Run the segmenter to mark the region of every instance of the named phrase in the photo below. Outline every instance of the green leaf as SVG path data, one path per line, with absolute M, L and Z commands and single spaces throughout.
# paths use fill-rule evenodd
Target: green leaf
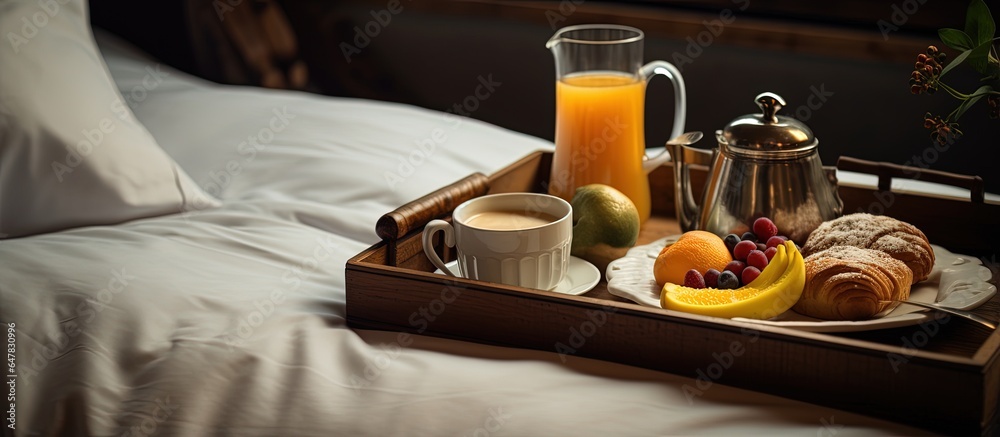
M 984 85 L 977 89 L 968 99 L 964 101 L 956 111 L 952 121 L 956 121 L 972 106 L 980 99 L 988 94 L 993 88 L 989 85 Z
M 970 50 L 969 51 L 968 61 L 970 66 L 978 72 L 984 75 L 988 75 L 991 74 L 988 57 L 992 46 L 992 40 L 987 40 L 987 41 Z
M 943 68 L 941 73 L 939 79 L 944 77 L 944 75 L 952 69 L 961 64 L 965 59 L 969 57 L 973 50 L 966 50 L 961 53 L 957 56 Z
M 972 40 L 974 46 L 978 46 L 983 43 L 992 39 L 995 31 L 995 23 L 986 4 L 983 0 L 973 0 L 970 4 L 967 10 L 965 32 Z
M 948 28 L 939 29 L 939 37 L 944 44 L 953 49 L 961 51 L 972 49 L 975 45 L 971 37 L 965 32 L 961 30 Z

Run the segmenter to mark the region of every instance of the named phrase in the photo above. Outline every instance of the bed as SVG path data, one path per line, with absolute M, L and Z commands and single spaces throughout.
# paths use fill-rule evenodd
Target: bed
M 214 84 L 176 71 L 98 29 L 96 41 L 113 84 L 140 125 L 204 196 L 171 213 L 148 211 L 137 217 L 95 225 L 48 223 L 45 231 L 0 240 L 0 315 L 16 365 L 3 393 L 12 395 L 13 412 L 5 413 L 5 432 L 15 435 L 543 435 L 917 435 L 925 432 L 898 424 L 764 394 L 716 385 L 694 400 L 682 391 L 693 379 L 613 363 L 575 357 L 562 362 L 555 353 L 505 348 L 415 335 L 401 345 L 396 333 L 350 329 L 345 322 L 345 261 L 377 241 L 373 224 L 387 211 L 474 172 L 492 173 L 535 150 L 552 148 L 552 143 L 465 118 L 404 105 Z M 72 1 L 20 49 L 34 49 L 76 13 L 86 16 L 85 6 Z M 12 191 L 44 197 L 44 193 L 4 178 L 0 206 L 11 209 Z M 99 200 L 87 198 L 73 208 L 102 209 Z M 0 155 L 0 171 L 11 172 L 9 150 Z M 4 31 L 20 23 L 7 6 Z

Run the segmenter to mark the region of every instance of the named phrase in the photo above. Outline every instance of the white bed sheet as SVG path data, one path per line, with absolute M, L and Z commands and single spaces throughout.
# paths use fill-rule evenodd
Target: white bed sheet
M 93 227 L 0 242 L 0 319 L 17 324 L 17 426 L 19 434 L 166 435 L 873 435 L 917 435 L 921 431 L 885 421 L 717 384 L 689 401 L 682 389 L 695 383 L 691 378 L 572 356 L 564 364 L 555 353 L 504 348 L 420 336 L 401 342 L 397 333 L 353 330 L 345 326 L 345 261 L 378 240 L 373 231 L 376 218 L 395 207 L 475 171 L 489 173 L 551 143 L 471 120 L 446 118 L 440 113 L 401 105 L 211 84 L 167 68 L 102 35 L 99 40 L 113 75 L 136 114 L 163 147 L 202 187 L 219 194 L 224 206 L 189 214 L 146 219 L 114 226 Z M 416 142 L 432 138 L 437 128 L 447 137 L 421 162 Z M 251 135 L 269 139 L 252 156 L 242 143 Z M 397 166 L 413 154 L 413 174 L 402 175 Z M 404 180 L 390 187 L 385 173 L 394 171 Z

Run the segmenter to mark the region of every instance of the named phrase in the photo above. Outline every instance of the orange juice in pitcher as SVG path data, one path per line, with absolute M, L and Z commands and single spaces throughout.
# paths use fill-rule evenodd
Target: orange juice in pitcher
M 653 159 L 646 159 L 644 131 L 644 98 L 648 79 L 657 73 L 672 79 L 675 92 L 675 115 L 672 137 L 683 132 L 685 113 L 685 93 L 683 80 L 676 68 L 664 61 L 655 61 L 642 66 L 642 32 L 632 27 L 613 25 L 581 25 L 564 28 L 555 34 L 546 46 L 553 51 L 556 62 L 556 146 L 548 190 L 552 194 L 571 201 L 577 187 L 595 183 L 610 185 L 627 195 L 637 207 L 641 222 L 649 218 L 651 201 L 647 174 L 669 157 L 665 152 Z
M 569 75 L 558 81 L 556 90 L 558 111 L 556 122 L 556 150 L 553 167 L 559 169 L 551 175 L 549 193 L 571 201 L 576 187 L 595 182 L 611 185 L 628 196 L 635 203 L 641 217 L 648 217 L 650 213 L 649 187 L 633 175 L 643 174 L 642 161 L 645 147 L 643 121 L 645 82 L 631 75 L 609 72 Z

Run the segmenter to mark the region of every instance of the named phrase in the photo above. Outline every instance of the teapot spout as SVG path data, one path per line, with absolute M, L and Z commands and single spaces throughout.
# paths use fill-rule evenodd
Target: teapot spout
M 690 177 L 689 164 L 711 165 L 714 153 L 681 144 L 672 144 L 668 142 L 666 146 L 669 151 L 674 166 L 675 194 L 675 207 L 677 218 L 684 232 L 695 229 L 700 213 L 700 209 L 694 199 Z

